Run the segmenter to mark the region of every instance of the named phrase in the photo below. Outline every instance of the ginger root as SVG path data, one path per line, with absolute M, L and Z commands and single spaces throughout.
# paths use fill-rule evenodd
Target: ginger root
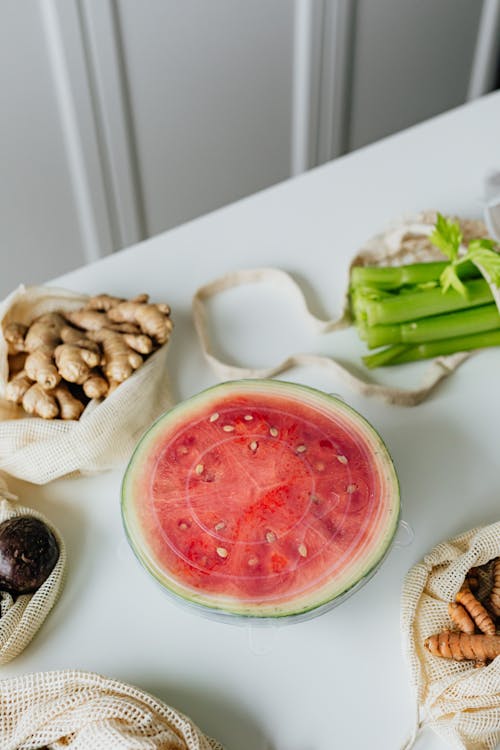
M 33 385 L 33 381 L 29 378 L 24 370 L 20 370 L 7 384 L 5 390 L 5 396 L 6 400 L 19 404 L 21 403 L 25 394 L 29 388 Z
M 500 636 L 495 635 L 477 634 L 471 634 L 460 632 L 447 630 L 437 634 L 433 635 L 426 639 L 424 643 L 425 648 L 433 655 L 460 661 L 465 660 L 471 660 L 484 663 L 495 658 L 500 655 Z
M 27 326 L 23 324 L 13 322 L 7 325 L 4 331 L 4 337 L 8 344 L 8 352 L 13 355 L 19 352 L 23 352 L 25 348 L 25 337 L 28 330 Z
M 24 350 L 28 352 L 33 352 L 41 348 L 45 350 L 53 350 L 60 341 L 60 335 L 61 331 L 67 323 L 63 316 L 58 313 L 47 313 L 36 319 L 29 328 L 26 334 L 24 342 Z
M 60 384 L 54 390 L 51 395 L 55 397 L 59 407 L 59 415 L 62 420 L 78 420 L 85 408 L 83 402 L 71 394 L 71 393 L 66 385 Z
M 55 398 L 37 383 L 34 383 L 25 393 L 22 399 L 22 406 L 27 413 L 46 419 L 51 419 L 56 418 L 59 414 L 59 408 Z
M 57 346 L 54 353 L 56 365 L 61 376 L 67 381 L 71 383 L 83 384 L 90 375 L 90 370 L 100 364 L 101 358 L 100 353 L 69 344 L 62 344 Z
M 140 354 L 129 347 L 122 334 L 108 329 L 102 329 L 99 331 L 94 331 L 89 334 L 94 341 L 98 341 L 101 345 L 103 350 L 104 356 L 103 370 L 108 380 L 120 383 L 127 379 L 143 362 L 143 358 Z
M 6 399 L 21 405 L 28 413 L 44 418 L 79 419 L 89 399 L 100 399 L 108 396 L 139 368 L 150 354 L 167 341 L 173 327 L 168 304 L 150 304 L 148 294 L 137 295 L 132 301 L 102 293 L 91 298 L 83 308 L 73 311 L 48 313 L 38 317 L 28 326 L 14 321 L 5 326 L 3 332 L 7 344 L 10 380 L 6 387 Z M 82 387 L 68 388 L 69 383 Z
M 170 317 L 170 306 L 163 304 L 153 304 L 141 300 L 148 295 L 143 295 L 135 300 L 121 302 L 113 306 L 109 309 L 107 314 L 109 319 L 113 322 L 118 323 L 134 323 L 138 324 L 142 332 L 161 345 L 167 341 L 173 326 Z
M 27 357 L 25 363 L 25 370 L 28 377 L 33 381 L 37 382 L 40 386 L 46 390 L 52 389 L 61 381 L 61 376 L 54 362 L 51 350 L 47 348 L 43 347 L 30 353 Z
M 86 396 L 91 399 L 99 399 L 109 395 L 110 386 L 108 380 L 102 375 L 101 375 L 99 370 L 93 370 L 83 384 L 83 390 Z

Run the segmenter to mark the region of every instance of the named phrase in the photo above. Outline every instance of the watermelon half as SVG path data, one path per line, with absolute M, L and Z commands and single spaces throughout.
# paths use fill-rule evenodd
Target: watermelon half
M 272 380 L 243 380 L 215 386 L 178 405 L 155 422 L 137 446 L 126 472 L 122 489 L 122 509 L 125 528 L 132 547 L 142 564 L 169 592 L 214 613 L 252 617 L 291 617 L 336 604 L 340 597 L 372 574 L 387 552 L 397 526 L 400 508 L 398 481 L 391 458 L 379 435 L 364 418 L 342 401 L 306 386 Z

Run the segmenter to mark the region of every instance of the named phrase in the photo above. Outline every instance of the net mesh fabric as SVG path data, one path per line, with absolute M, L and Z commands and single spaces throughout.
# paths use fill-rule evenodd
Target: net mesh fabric
M 21 595 L 14 601 L 11 595 L 5 592 L 0 592 L 0 664 L 5 664 L 13 659 L 25 649 L 41 626 L 60 595 L 64 581 L 66 562 L 66 552 L 63 540 L 56 528 L 40 513 L 32 509 L 17 504 L 14 500 L 14 496 L 9 493 L 4 480 L 0 477 L 0 523 L 14 517 L 29 515 L 45 523 L 55 536 L 59 549 L 59 557 L 55 566 L 48 577 L 39 589 L 32 594 Z
M 453 626 L 448 614 L 448 603 L 454 600 L 470 568 L 483 565 L 500 555 L 500 522 L 480 529 L 474 529 L 451 540 L 438 545 L 408 572 L 403 586 L 401 619 L 404 649 L 409 665 L 412 685 L 415 691 L 418 710 L 418 726 L 430 726 L 455 748 L 482 750 L 494 750 L 500 741 L 500 657 L 485 667 L 475 668 L 472 662 L 458 662 L 430 655 L 423 645 L 426 638 Z M 485 581 L 480 581 L 479 597 L 484 593 Z M 418 727 L 405 748 L 412 747 Z
M 468 352 L 439 357 L 431 361 L 422 378 L 420 385 L 413 389 L 406 389 L 374 383 L 370 376 L 364 377 L 356 374 L 333 357 L 300 353 L 291 355 L 274 366 L 266 368 L 253 368 L 234 366 L 222 360 L 217 354 L 212 341 L 206 304 L 209 299 L 229 289 L 245 284 L 259 283 L 265 281 L 274 283 L 276 287 L 288 288 L 296 297 L 305 315 L 317 332 L 324 333 L 345 328 L 352 323 L 349 302 L 349 283 L 346 279 L 346 291 L 340 315 L 333 320 L 323 320 L 317 317 L 309 310 L 302 290 L 289 274 L 282 270 L 273 268 L 259 268 L 236 271 L 229 273 L 198 289 L 192 303 L 194 322 L 204 355 L 217 375 L 223 380 L 251 377 L 264 378 L 273 377 L 296 366 L 318 366 L 329 370 L 355 392 L 378 398 L 386 402 L 402 406 L 414 406 L 425 400 L 445 378 L 451 374 L 470 356 Z M 436 221 L 436 212 L 428 211 L 398 222 L 367 242 L 352 260 L 349 269 L 361 265 L 399 265 L 410 263 L 445 260 L 440 251 L 431 244 L 429 238 Z M 487 233 L 485 225 L 481 221 L 459 220 L 464 242 Z M 500 310 L 500 296 L 496 287 L 491 287 Z
M 169 750 L 224 750 L 219 743 L 205 736 L 189 718 L 138 688 L 92 673 L 68 670 L 30 674 L 0 682 L 0 732 L 3 750 L 31 750 L 37 746 L 57 750 L 64 747 L 73 750 Z
M 91 401 L 78 421 L 48 420 L 27 416 L 23 410 L 3 401 L 0 407 L 0 469 L 16 477 L 38 484 L 43 484 L 66 475 L 89 474 L 108 469 L 129 458 L 138 439 L 146 427 L 161 413 L 171 406 L 165 363 L 167 346 L 163 346 L 146 360 L 140 368 L 107 398 L 101 402 Z M 46 287 L 26 287 L 21 286 L 0 305 L 0 398 L 3 394 L 8 378 L 7 345 L 3 336 L 3 326 L 13 321 L 28 324 L 39 315 L 57 310 L 75 310 L 84 305 L 88 298 L 69 291 Z

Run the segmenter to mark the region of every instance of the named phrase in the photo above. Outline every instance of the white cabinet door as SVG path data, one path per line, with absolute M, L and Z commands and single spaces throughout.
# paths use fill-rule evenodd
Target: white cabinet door
M 41 5 L 37 3 L 23 3 L 16 0 L 2 0 L 0 7 L 0 243 L 1 250 L 0 297 L 21 282 L 40 282 L 83 263 L 85 259 L 72 183 L 64 146 L 63 129 L 41 12 Z
M 465 0 L 357 0 L 356 25 L 353 54 L 352 99 L 348 146 L 354 149 L 464 103 L 466 98 L 482 6 L 482 2 Z
M 121 0 L 116 4 L 136 143 L 147 233 L 152 234 L 218 207 L 284 179 L 290 175 L 292 111 L 294 3 L 289 0 L 181 0 Z

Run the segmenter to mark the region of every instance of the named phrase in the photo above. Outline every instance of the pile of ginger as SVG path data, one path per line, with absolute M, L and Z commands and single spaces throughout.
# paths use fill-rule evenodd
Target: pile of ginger
M 460 661 L 467 660 L 474 661 L 476 667 L 484 666 L 500 655 L 500 635 L 496 634 L 500 626 L 500 556 L 486 565 L 470 570 L 454 601 L 448 605 L 448 614 L 456 629 L 443 631 L 426 639 L 424 646 L 433 655 Z
M 6 325 L 3 333 L 8 346 L 10 380 L 6 386 L 4 398 L 22 406 L 27 413 L 46 419 L 58 418 L 74 420 L 79 419 L 89 399 L 101 399 L 109 395 L 139 367 L 149 355 L 167 342 L 173 327 L 168 304 L 150 304 L 148 295 L 143 294 L 129 300 L 102 294 L 89 299 L 84 307 L 75 311 L 60 311 L 41 315 L 28 326 L 14 321 Z

